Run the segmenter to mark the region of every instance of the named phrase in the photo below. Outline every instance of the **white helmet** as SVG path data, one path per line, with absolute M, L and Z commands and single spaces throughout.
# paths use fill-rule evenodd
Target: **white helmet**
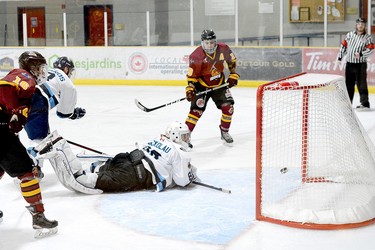
M 181 145 L 185 147 L 187 147 L 189 142 L 190 142 L 190 131 L 186 124 L 181 122 L 176 121 L 176 122 L 171 123 L 167 128 L 165 134 L 170 140 Z

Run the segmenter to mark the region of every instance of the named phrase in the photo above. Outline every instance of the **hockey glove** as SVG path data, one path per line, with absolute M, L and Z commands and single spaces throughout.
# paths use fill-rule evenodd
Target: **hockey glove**
M 240 76 L 239 74 L 235 73 L 231 73 L 228 77 L 227 81 L 229 85 L 227 86 L 230 88 L 231 88 L 237 85 L 238 84 L 238 80 Z
M 73 112 L 71 116 L 69 118 L 73 120 L 82 118 L 86 113 L 86 110 L 82 108 L 78 107 L 76 107 Z
M 9 128 L 12 132 L 17 133 L 21 131 L 25 124 L 28 116 L 28 109 L 26 106 L 22 106 L 18 108 L 13 110 L 12 113 L 9 123 Z
M 195 97 L 196 95 L 196 91 L 195 87 L 192 83 L 188 83 L 190 84 L 186 87 L 186 97 L 187 101 L 191 102 Z

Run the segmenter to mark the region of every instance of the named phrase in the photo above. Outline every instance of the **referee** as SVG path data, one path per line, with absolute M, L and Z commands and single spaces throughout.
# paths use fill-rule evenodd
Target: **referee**
M 346 66 L 345 70 L 346 86 L 350 99 L 351 103 L 353 100 L 355 85 L 356 83 L 359 92 L 360 98 L 360 105 L 355 108 L 360 109 L 366 109 L 370 108 L 370 105 L 368 97 L 367 74 L 367 59 L 372 53 L 375 47 L 372 39 L 371 35 L 366 32 L 366 18 L 361 17 L 356 20 L 356 25 L 354 31 L 348 32 L 345 38 L 342 42 L 338 56 L 338 60 L 341 61 L 345 54 L 346 56 Z

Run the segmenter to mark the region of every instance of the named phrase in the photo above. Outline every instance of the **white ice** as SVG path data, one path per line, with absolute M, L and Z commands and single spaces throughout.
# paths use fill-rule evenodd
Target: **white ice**
M 31 226 L 31 217 L 25 208 L 26 203 L 10 177 L 6 175 L 0 182 L 0 208 L 4 213 L 3 222 L 0 223 L 0 249 L 34 250 L 53 249 L 230 249 L 249 249 L 260 250 L 283 249 L 339 249 L 343 250 L 356 249 L 375 249 L 375 225 L 355 229 L 327 231 L 296 229 L 255 220 L 255 179 L 256 89 L 239 87 L 231 89 L 236 102 L 232 126 L 230 131 L 235 141 L 233 147 L 224 146 L 220 138 L 219 126 L 220 113 L 211 101 L 192 136 L 192 162 L 198 169 L 198 174 L 204 183 L 232 190 L 232 195 L 198 186 L 168 190 L 160 193 L 147 191 L 117 194 L 105 194 L 92 196 L 75 193 L 64 188 L 58 181 L 51 167 L 47 163 L 43 168 L 46 177 L 40 182 L 47 218 L 59 220 L 59 231 L 57 235 L 38 240 L 33 237 L 34 231 Z M 74 121 L 59 119 L 51 112 L 51 127 L 58 130 L 61 135 L 69 140 L 109 154 L 113 154 L 133 150 L 135 142 L 141 143 L 161 133 L 170 122 L 177 120 L 184 121 L 188 111 L 189 104 L 185 101 L 148 113 L 142 111 L 135 106 L 134 99 L 140 100 L 145 106 L 152 107 L 179 99 L 184 96 L 184 89 L 179 87 L 78 86 L 79 105 L 87 110 L 87 115 L 82 119 Z M 375 125 L 374 112 L 361 112 L 358 116 L 373 141 L 375 141 Z M 76 153 L 81 153 L 83 149 L 71 146 Z M 370 102 L 375 106 L 375 96 L 370 95 Z M 357 93 L 353 104 L 358 104 Z M 21 139 L 26 136 L 21 132 Z

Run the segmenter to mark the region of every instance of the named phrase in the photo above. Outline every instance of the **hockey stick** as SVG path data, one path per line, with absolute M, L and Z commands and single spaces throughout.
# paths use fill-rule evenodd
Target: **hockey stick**
M 224 192 L 230 194 L 231 192 L 231 190 L 220 188 L 203 183 L 194 181 L 191 183 L 202 186 L 216 190 Z
M 67 140 L 66 140 L 68 143 L 82 148 L 85 149 L 86 149 L 93 152 L 100 154 L 106 155 L 107 154 L 100 151 L 93 149 L 77 143 Z
M 101 160 L 99 159 L 104 160 L 105 158 L 105 160 L 114 158 L 114 156 L 113 155 L 99 154 L 100 155 L 96 154 L 95 155 L 93 154 L 77 154 L 76 157 L 82 159 L 96 159 Z
M 135 98 L 135 103 L 138 108 L 146 112 L 150 112 L 167 106 L 180 102 L 186 99 L 186 97 L 184 97 L 179 99 L 162 105 L 152 108 L 148 108 L 146 107 L 142 104 L 136 99 Z M 226 83 L 217 87 L 200 92 L 196 94 L 198 96 L 214 91 L 218 89 L 220 89 L 224 87 L 228 86 L 228 83 Z

